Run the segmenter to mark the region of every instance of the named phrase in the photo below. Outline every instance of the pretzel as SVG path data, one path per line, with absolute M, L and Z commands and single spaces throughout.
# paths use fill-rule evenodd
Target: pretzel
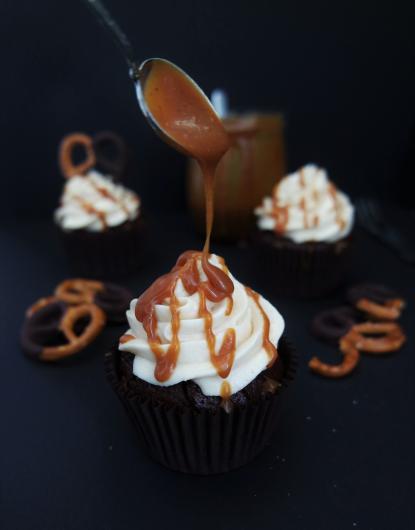
M 387 353 L 398 350 L 405 342 L 406 338 L 401 327 L 397 324 L 393 322 L 371 322 L 366 322 L 354 325 L 346 336 L 344 337 L 353 342 L 357 349 L 369 353 L 379 354 L 383 353 Z M 375 335 L 380 335 L 380 337 L 367 337 L 368 334 Z
M 113 179 L 119 179 L 124 174 L 127 163 L 127 150 L 126 145 L 121 137 L 117 134 L 111 131 L 102 131 L 93 135 L 93 146 L 96 158 L 96 162 L 101 170 L 106 174 L 110 174 Z M 113 156 L 111 157 L 108 151 L 112 151 Z
M 30 318 L 33 314 L 47 305 L 48 305 L 59 300 L 60 299 L 56 296 L 47 296 L 49 297 L 45 297 L 41 298 L 29 307 L 26 311 L 26 317 Z
M 102 330 L 105 324 L 106 319 L 105 314 L 102 310 L 93 304 L 84 304 L 76 306 L 69 307 L 64 314 L 59 326 L 60 330 L 68 341 L 67 344 L 55 346 L 47 346 L 42 349 L 40 359 L 44 361 L 54 361 L 77 353 L 91 343 Z M 81 319 L 88 316 L 90 317 L 90 321 L 80 335 L 77 335 L 74 330 L 75 324 Z
M 61 170 L 65 178 L 69 178 L 75 175 L 83 175 L 96 164 L 96 160 L 92 138 L 86 134 L 80 133 L 73 133 L 63 138 L 59 148 L 59 162 Z M 78 145 L 84 147 L 86 154 L 85 160 L 76 165 L 74 165 L 72 157 L 74 148 Z
M 405 306 L 404 300 L 399 298 L 386 300 L 383 304 L 373 301 L 367 298 L 361 298 L 356 304 L 357 309 L 365 312 L 371 317 L 381 320 L 396 320 L 400 317 L 402 310 Z
M 316 337 L 328 343 L 337 345 L 340 338 L 346 334 L 350 330 L 353 325 L 359 321 L 359 315 L 355 308 L 347 306 L 341 306 L 328 310 L 324 310 L 319 313 L 313 318 L 310 329 L 311 333 Z
M 58 285 L 55 290 L 55 297 L 66 302 L 71 305 L 86 303 L 93 303 L 96 292 L 97 293 L 104 290 L 104 284 L 98 281 L 81 279 L 82 278 L 76 278 L 74 279 L 69 279 L 65 280 Z
M 340 349 L 343 355 L 343 359 L 341 363 L 336 365 L 327 364 L 320 361 L 317 357 L 313 357 L 309 362 L 309 368 L 314 372 L 322 376 L 332 378 L 341 378 L 351 373 L 357 365 L 360 359 L 360 354 L 354 343 L 346 336 L 340 340 Z

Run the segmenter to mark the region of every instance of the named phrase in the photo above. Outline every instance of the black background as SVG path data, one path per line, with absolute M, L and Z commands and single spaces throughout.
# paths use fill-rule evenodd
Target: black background
M 247 530 L 251 528 L 405 530 L 414 527 L 414 433 L 413 270 L 363 233 L 357 232 L 357 251 L 350 281 L 370 280 L 388 283 L 398 288 L 409 301 L 403 320 L 409 343 L 398 354 L 379 359 L 364 357 L 355 375 L 342 381 L 326 381 L 310 375 L 305 362 L 315 353 L 334 362 L 334 351 L 313 340 L 306 330 L 315 311 L 341 303 L 344 293 L 314 303 L 276 299 L 248 247 L 214 245 L 214 251 L 225 256 L 234 275 L 266 295 L 286 317 L 288 337 L 296 344 L 300 358 L 299 372 L 277 434 L 265 452 L 245 468 L 222 476 L 206 478 L 180 475 L 164 470 L 141 453 L 123 411 L 103 376 L 103 355 L 124 329 L 109 329 L 80 358 L 55 366 L 38 365 L 22 357 L 17 339 L 25 308 L 39 297 L 48 294 L 68 273 L 50 220 L 63 184 L 55 159 L 58 142 L 67 131 L 113 129 L 125 136 L 135 155 L 135 164 L 128 184 L 141 194 L 153 240 L 145 266 L 128 284 L 136 295 L 170 267 L 181 250 L 201 246 L 186 216 L 178 213 L 184 206 L 184 159 L 160 142 L 143 121 L 120 53 L 78 0 L 0 2 L 2 192 L 0 196 L 0 251 L 2 366 L 0 378 L 1 440 L 1 522 L 5 529 L 118 530 L 137 528 L 230 529 Z M 281 109 L 286 116 L 289 169 L 312 160 L 327 167 L 336 182 L 352 195 L 373 193 L 402 199 L 411 180 L 414 113 L 414 14 L 409 2 L 369 2 L 177 1 L 148 3 L 114 0 L 106 3 L 133 40 L 139 59 L 159 55 L 173 60 L 189 72 L 208 93 L 217 85 L 228 89 L 234 109 Z
M 415 22 L 413 1 L 306 1 L 180 0 L 144 2 L 128 0 L 108 0 L 107 5 L 130 37 L 137 51 L 138 61 L 155 55 L 169 58 L 189 72 L 209 94 L 217 86 L 227 89 L 233 109 L 282 110 L 287 122 L 288 169 L 292 170 L 311 160 L 328 168 L 333 179 L 348 192 L 398 196 L 413 174 L 411 132 L 415 123 Z M 56 162 L 57 145 L 63 135 L 76 129 L 90 133 L 105 129 L 114 129 L 125 137 L 133 151 L 135 163 L 129 184 L 142 195 L 144 208 L 151 211 L 183 209 L 185 160 L 156 139 L 140 114 L 123 59 L 111 40 L 89 13 L 81 0 L 0 0 L 1 110 L 2 181 L 7 182 L 7 193 L 1 193 L 0 216 L 50 216 L 61 190 L 62 181 Z

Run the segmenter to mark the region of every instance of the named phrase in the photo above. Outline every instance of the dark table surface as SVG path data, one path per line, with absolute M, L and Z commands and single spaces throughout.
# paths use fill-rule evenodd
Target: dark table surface
M 314 353 L 335 363 L 338 353 L 309 336 L 308 328 L 311 317 L 320 309 L 336 305 L 344 298 L 344 289 L 331 298 L 310 302 L 275 298 L 261 273 L 261 264 L 244 245 L 214 245 L 212 250 L 224 256 L 236 278 L 257 289 L 279 308 L 286 320 L 287 336 L 295 343 L 301 362 L 277 432 L 270 445 L 254 462 L 229 474 L 207 477 L 188 476 L 165 470 L 142 453 L 122 408 L 103 376 L 103 355 L 124 330 L 124 326 L 107 329 L 87 351 L 67 362 L 50 366 L 25 359 L 19 348 L 18 335 L 25 308 L 40 297 L 51 293 L 55 285 L 69 275 L 51 222 L 32 221 L 0 228 L 2 359 L 1 382 L 1 439 L 2 527 L 6 530 L 29 529 L 117 529 L 146 528 L 219 529 L 407 529 L 414 528 L 414 379 L 415 375 L 414 336 L 414 270 L 364 233 L 357 232 L 355 257 L 349 283 L 368 280 L 396 287 L 409 301 L 401 321 L 409 337 L 401 352 L 381 358 L 364 356 L 356 372 L 347 379 L 336 381 L 317 378 L 307 370 L 307 361 Z M 154 217 L 147 226 L 162 249 L 149 243 L 141 272 L 125 283 L 138 295 L 156 277 L 170 268 L 181 251 L 202 246 L 188 219 L 180 215 Z

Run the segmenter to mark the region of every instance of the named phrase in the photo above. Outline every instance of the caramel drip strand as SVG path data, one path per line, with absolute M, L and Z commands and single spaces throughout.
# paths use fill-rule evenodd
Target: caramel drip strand
M 80 197 L 76 195 L 76 200 L 79 200 L 78 201 L 87 213 L 94 215 L 96 215 L 100 221 L 102 225 L 103 229 L 107 229 L 108 227 L 105 213 L 98 210 L 91 204 Z
M 266 351 L 268 355 L 270 360 L 267 367 L 271 367 L 277 358 L 278 354 L 276 347 L 272 343 L 269 338 L 270 328 L 270 323 L 269 319 L 260 302 L 260 295 L 250 288 L 245 286 L 246 291 L 249 296 L 253 299 L 259 310 L 263 318 L 264 327 L 263 330 L 263 347 Z
M 233 366 L 236 348 L 236 334 L 235 329 L 229 328 L 226 332 L 221 346 L 219 351 L 216 355 L 212 361 L 216 369 L 219 376 L 223 378 L 228 377 Z
M 223 341 L 218 353 L 216 353 L 216 337 L 213 331 L 213 323 L 212 316 L 206 305 L 206 295 L 203 289 L 200 293 L 199 317 L 204 319 L 205 333 L 207 343 L 210 354 L 210 359 L 220 377 L 225 378 L 229 375 L 234 361 L 236 346 L 236 334 L 233 328 L 228 329 L 225 334 Z
M 341 216 L 341 212 L 339 206 L 339 202 L 337 196 L 337 190 L 336 186 L 332 183 L 330 183 L 329 186 L 329 192 L 333 200 L 336 219 L 336 222 L 339 226 L 340 230 L 344 229 L 346 224 L 344 220 L 343 220 Z
M 125 334 L 120 337 L 119 342 L 120 344 L 124 344 L 130 341 L 135 339 L 136 338 L 132 335 L 128 334 Z
M 225 316 L 229 316 L 232 312 L 233 308 L 233 300 L 232 296 L 229 296 L 227 300 L 227 307 L 225 312 Z M 225 260 L 221 257 L 219 257 L 219 259 L 222 269 L 225 273 L 228 277 L 229 275 L 229 270 L 226 264 L 225 265 Z
M 222 399 L 227 400 L 230 398 L 232 392 L 231 391 L 231 387 L 228 381 L 223 381 L 221 385 L 220 393 L 220 397 L 221 395 Z
M 215 353 L 216 337 L 213 332 L 212 323 L 212 316 L 207 308 L 206 301 L 206 295 L 203 289 L 199 293 L 200 300 L 199 303 L 199 317 L 204 319 L 205 336 L 210 354 L 211 360 L 215 357 Z
M 277 234 L 281 234 L 285 232 L 288 223 L 289 217 L 289 206 L 278 206 L 274 205 L 273 215 L 276 221 L 275 231 Z
M 180 313 L 179 311 L 180 305 L 174 293 L 174 287 L 173 290 L 170 301 L 170 308 L 172 320 L 171 319 L 172 339 L 169 348 L 164 354 L 159 354 L 154 375 L 157 380 L 161 382 L 167 381 L 171 376 L 176 366 L 180 349 L 179 336 L 178 338 L 180 327 Z
M 128 209 L 124 206 L 120 200 L 119 200 L 108 190 L 105 187 L 97 185 L 91 182 L 91 183 L 94 188 L 101 196 L 110 200 L 119 206 L 124 212 L 124 213 L 128 214 Z
M 212 233 L 214 213 L 214 191 L 215 171 L 219 160 L 218 160 L 213 164 L 210 162 L 199 162 L 204 177 L 205 199 L 206 221 L 206 236 L 203 250 L 203 254 L 207 256 L 209 254 L 211 234 Z
M 277 234 L 283 234 L 285 231 L 288 223 L 289 217 L 289 206 L 279 206 L 278 192 L 279 188 L 280 182 L 274 186 L 273 191 L 273 210 L 272 214 L 275 220 L 276 224 L 274 229 Z

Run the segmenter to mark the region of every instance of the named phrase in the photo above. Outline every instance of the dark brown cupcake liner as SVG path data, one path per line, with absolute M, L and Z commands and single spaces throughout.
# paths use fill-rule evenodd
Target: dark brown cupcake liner
M 262 451 L 276 428 L 281 408 L 287 393 L 287 387 L 296 374 L 297 361 L 292 347 L 283 337 L 279 344 L 278 350 L 284 365 L 284 372 L 278 390 L 273 394 L 269 393 L 256 402 L 245 405 L 235 405 L 229 413 L 221 408 L 217 410 L 203 410 L 183 409 L 176 406 L 163 405 L 153 400 L 135 395 L 128 394 L 120 382 L 118 366 L 119 354 L 117 350 L 106 354 L 105 361 L 107 378 L 118 396 L 134 426 L 144 447 L 154 459 L 166 467 L 181 472 L 206 475 L 226 472 L 246 464 Z
M 313 298 L 326 295 L 334 291 L 345 282 L 348 269 L 349 269 L 352 244 L 352 237 L 350 236 L 334 243 L 328 243 L 314 242 L 298 244 L 278 236 L 271 232 L 263 231 L 255 234 L 255 244 L 262 259 L 264 270 L 275 294 L 285 296 L 290 296 L 302 298 Z
M 114 279 L 130 275 L 138 268 L 142 260 L 141 244 L 143 228 L 143 223 L 140 217 L 135 220 L 126 222 L 117 227 L 113 227 L 101 232 L 93 232 L 85 230 L 60 231 L 61 236 L 72 273 L 80 276 L 104 279 Z

